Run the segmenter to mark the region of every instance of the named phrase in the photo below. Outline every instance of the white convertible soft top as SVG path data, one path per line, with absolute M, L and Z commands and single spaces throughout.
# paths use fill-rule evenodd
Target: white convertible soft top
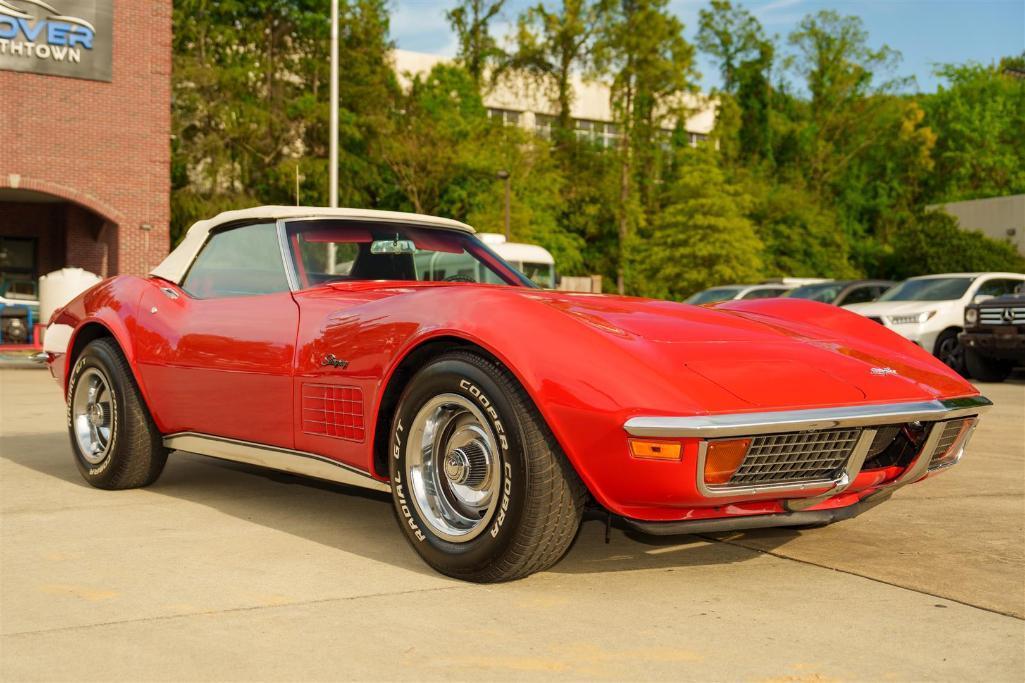
M 305 207 L 297 206 L 261 206 L 245 209 L 222 212 L 213 218 L 200 221 L 191 226 L 183 240 L 150 274 L 175 283 L 180 283 L 190 265 L 206 241 L 211 230 L 228 223 L 265 219 L 270 221 L 305 218 L 336 218 L 354 220 L 369 220 L 379 222 L 396 222 L 430 228 L 452 229 L 470 233 L 476 232 L 471 226 L 451 219 L 412 213 L 345 208 Z

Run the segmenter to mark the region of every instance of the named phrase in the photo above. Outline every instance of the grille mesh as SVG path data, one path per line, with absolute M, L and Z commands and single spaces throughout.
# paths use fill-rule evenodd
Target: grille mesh
M 836 479 L 843 469 L 861 433 L 862 429 L 835 429 L 819 431 L 767 435 L 754 437 L 744 461 L 728 483 L 726 487 L 795 483 Z
M 1025 307 L 985 307 L 980 309 L 980 323 L 988 325 L 1020 325 L 1025 324 Z M 1005 318 L 1005 308 L 1010 310 L 1010 319 Z
M 930 459 L 930 467 L 940 461 L 956 440 L 962 429 L 964 422 L 962 419 L 945 422 L 935 426 L 934 428 L 942 428 L 943 430 Z
M 363 442 L 365 435 L 365 428 L 363 412 L 363 393 L 359 387 L 312 384 L 304 384 L 302 392 L 302 416 L 303 432 L 310 434 L 333 437 Z

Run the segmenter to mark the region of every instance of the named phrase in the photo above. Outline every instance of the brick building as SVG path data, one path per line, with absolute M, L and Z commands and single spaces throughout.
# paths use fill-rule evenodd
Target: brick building
M 0 274 L 5 288 L 12 281 L 27 281 L 64 266 L 77 266 L 105 277 L 118 273 L 144 273 L 161 261 L 169 248 L 171 26 L 172 0 L 8 0 L 0 5 Z

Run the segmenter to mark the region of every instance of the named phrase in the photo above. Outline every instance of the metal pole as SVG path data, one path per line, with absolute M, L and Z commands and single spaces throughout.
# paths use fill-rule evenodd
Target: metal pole
M 505 186 L 504 224 L 505 237 L 508 242 L 511 238 L 510 220 L 511 206 L 511 174 L 506 170 L 501 170 L 496 173 L 498 178 L 504 180 Z
M 329 206 L 335 209 L 338 205 L 338 177 L 339 133 L 338 129 L 339 117 L 339 0 L 331 0 L 330 59 L 330 129 L 329 138 L 330 142 L 329 163 Z M 328 273 L 334 273 L 335 267 L 336 248 L 334 243 L 329 243 L 327 269 Z
M 511 178 L 507 177 L 505 181 L 505 213 L 504 217 L 505 237 L 508 242 L 511 238 L 510 220 L 511 206 Z

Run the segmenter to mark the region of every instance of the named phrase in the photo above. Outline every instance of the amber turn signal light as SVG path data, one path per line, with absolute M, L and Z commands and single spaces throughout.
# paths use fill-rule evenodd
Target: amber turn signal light
M 658 441 L 649 441 L 634 439 L 630 439 L 629 442 L 631 454 L 634 458 L 657 460 L 680 460 L 682 448 L 681 443 Z
M 708 443 L 705 456 L 704 479 L 707 484 L 723 484 L 727 483 L 742 463 L 751 443 L 751 439 L 726 440 L 712 441 Z

